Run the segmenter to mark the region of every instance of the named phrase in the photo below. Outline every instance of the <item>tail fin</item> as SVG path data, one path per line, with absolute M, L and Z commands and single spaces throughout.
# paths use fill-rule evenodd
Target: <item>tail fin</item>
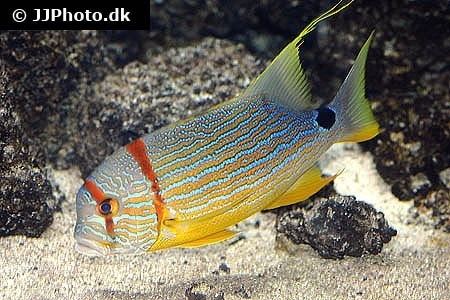
M 291 43 L 287 45 L 264 71 L 249 86 L 245 91 L 243 96 L 250 96 L 263 94 L 273 101 L 276 101 L 293 110 L 300 111 L 315 109 L 318 105 L 313 102 L 311 97 L 310 86 L 301 65 L 300 56 L 300 48 L 306 35 L 315 29 L 320 22 L 340 12 L 349 6 L 353 0 L 349 1 L 343 5 L 341 0 L 334 6 L 312 21 Z
M 343 135 L 339 142 L 359 142 L 371 139 L 379 133 L 379 125 L 374 117 L 368 101 L 365 96 L 365 65 L 369 47 L 373 37 L 373 31 L 360 51 L 350 71 L 333 100 L 329 105 L 332 108 L 336 111 L 336 115 L 338 119 L 343 126 Z

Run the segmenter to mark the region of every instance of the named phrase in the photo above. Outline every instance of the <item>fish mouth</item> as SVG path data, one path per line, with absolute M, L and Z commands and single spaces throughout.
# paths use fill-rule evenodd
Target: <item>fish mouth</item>
M 143 248 L 138 247 L 134 248 L 130 247 L 131 248 L 120 248 L 116 249 L 101 245 L 101 243 L 91 240 L 84 238 L 76 238 L 76 243 L 74 247 L 77 252 L 84 255 L 92 257 L 100 257 L 114 255 L 118 254 L 131 255 L 141 254 L 147 251 Z
M 97 242 L 83 238 L 77 238 L 76 240 L 75 249 L 78 253 L 89 256 L 93 257 L 97 256 L 106 256 L 106 255 L 110 254 L 109 248 L 100 246 Z

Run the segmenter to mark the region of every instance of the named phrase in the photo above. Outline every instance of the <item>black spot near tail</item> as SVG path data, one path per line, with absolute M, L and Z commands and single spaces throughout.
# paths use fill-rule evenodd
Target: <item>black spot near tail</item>
M 317 110 L 318 114 L 316 118 L 316 121 L 321 128 L 329 129 L 333 126 L 336 120 L 335 112 L 331 109 L 327 107 L 322 107 L 318 109 Z

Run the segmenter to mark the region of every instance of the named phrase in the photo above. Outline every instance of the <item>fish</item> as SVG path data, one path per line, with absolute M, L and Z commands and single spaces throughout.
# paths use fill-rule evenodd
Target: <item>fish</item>
M 306 200 L 339 175 L 323 176 L 316 162 L 334 143 L 367 141 L 377 135 L 380 129 L 365 95 L 365 65 L 373 32 L 361 48 L 347 76 L 333 99 L 327 103 L 319 105 L 313 101 L 310 85 L 300 59 L 305 38 L 322 21 L 340 12 L 351 4 L 339 2 L 307 25 L 294 40 L 287 45 L 258 77 L 239 95 L 214 107 L 199 115 L 162 128 L 139 138 L 117 150 L 103 161 L 85 180 L 76 197 L 77 218 L 74 233 L 76 251 L 91 256 L 101 256 L 117 254 L 138 254 L 173 248 L 194 248 L 228 240 L 238 234 L 230 227 L 261 211 L 289 205 Z

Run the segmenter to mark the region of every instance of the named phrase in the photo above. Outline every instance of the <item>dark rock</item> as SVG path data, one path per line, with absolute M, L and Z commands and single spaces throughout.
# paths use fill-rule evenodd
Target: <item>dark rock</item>
M 52 193 L 52 189 L 44 171 L 39 165 L 36 160 L 37 153 L 29 148 L 28 138 L 23 132 L 23 122 L 13 101 L 6 73 L 2 72 L 0 76 L 0 100 L 1 104 L 0 111 L 0 162 L 0 236 L 16 234 L 22 234 L 32 237 L 38 237 L 52 221 L 52 215 L 58 203 Z
M 331 198 L 314 201 L 313 207 L 308 210 L 298 208 L 294 210 L 286 211 L 280 215 L 277 224 L 277 231 L 285 236 L 291 241 L 296 244 L 308 244 L 319 253 L 322 257 L 329 258 L 342 258 L 345 256 L 353 256 L 358 257 L 364 254 L 377 254 L 381 252 L 383 245 L 391 240 L 391 237 L 396 235 L 396 231 L 388 225 L 384 217 L 383 213 L 376 211 L 373 207 L 366 203 L 361 201 L 356 201 L 354 197 L 348 196 L 335 196 Z
M 205 300 L 209 299 L 214 300 L 223 300 L 224 298 L 224 292 L 222 291 L 215 291 L 216 289 L 214 287 L 203 282 L 199 282 L 201 283 L 195 283 L 185 290 L 185 295 L 188 300 Z
M 67 125 L 68 116 L 72 111 L 74 105 L 83 106 L 84 99 L 75 104 L 67 101 L 69 95 L 73 92 L 80 93 L 88 85 L 101 79 L 123 61 L 125 57 L 117 43 L 108 45 L 108 35 L 102 32 L 84 31 L 35 32 L 15 31 L 0 33 L 0 59 L 8 72 L 10 79 L 10 86 L 14 95 L 14 100 L 19 108 L 18 112 L 23 120 L 23 129 L 32 140 L 31 147 L 37 147 L 42 154 L 39 160 L 49 162 L 59 167 L 69 167 L 66 161 L 73 153 L 60 151 L 68 137 L 64 129 Z
M 219 266 L 219 270 L 224 272 L 228 274 L 230 274 L 230 270 L 229 266 L 225 263 L 221 263 Z
M 436 228 L 442 228 L 445 232 L 450 232 L 450 193 L 449 189 L 439 189 L 441 190 L 434 191 L 428 194 L 425 200 L 417 200 L 415 204 L 419 209 L 431 210 L 431 213 L 434 220 L 434 224 Z

